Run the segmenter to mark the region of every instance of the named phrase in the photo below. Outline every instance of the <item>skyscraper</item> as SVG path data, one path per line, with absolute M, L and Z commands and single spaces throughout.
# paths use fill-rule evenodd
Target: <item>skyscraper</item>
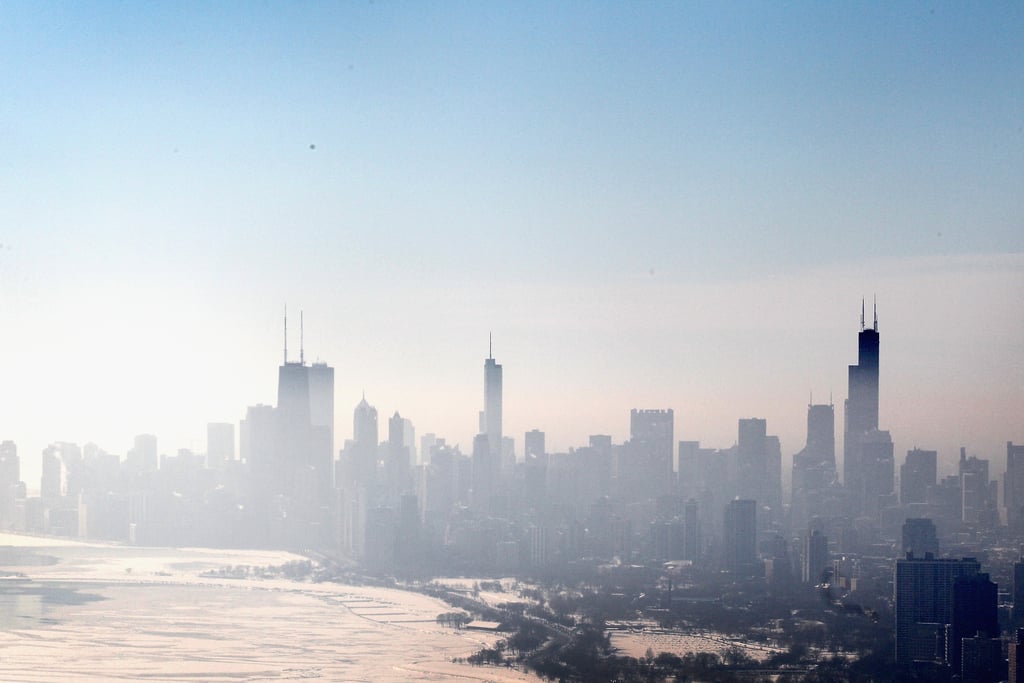
M 1024 560 L 1013 563 L 1012 608 L 1011 617 L 1014 625 L 1024 624 Z
M 918 558 L 897 559 L 894 575 L 895 620 L 896 624 L 895 642 L 897 665 L 908 666 L 915 661 L 933 661 L 946 659 L 945 652 L 939 650 L 945 626 L 951 624 L 953 613 L 953 585 L 957 578 L 979 573 L 980 565 L 975 558 L 952 559 Z
M 493 356 L 493 348 L 489 343 L 489 357 L 485 359 L 484 372 L 484 422 L 483 427 L 488 439 L 488 446 L 491 457 L 500 458 L 502 451 L 502 366 L 497 364 Z
M 747 499 L 733 499 L 725 508 L 723 541 L 724 551 L 724 569 L 738 576 L 753 576 L 757 574 L 757 546 L 756 501 Z
M 947 662 L 955 673 L 963 673 L 961 665 L 962 659 L 963 640 L 977 635 L 989 639 L 998 638 L 1000 634 L 998 619 L 998 588 L 986 572 L 956 577 L 952 587 L 952 610 L 947 648 Z
M 755 418 L 739 419 L 736 454 L 737 472 L 737 490 L 741 497 L 756 500 L 761 507 L 767 506 L 778 512 L 781 507 L 781 452 L 777 437 L 767 435 L 765 419 Z
M 230 423 L 207 423 L 207 466 L 211 469 L 223 469 L 227 462 L 234 460 L 235 453 L 234 430 L 234 425 Z
M 825 570 L 828 566 L 828 539 L 819 529 L 809 529 L 804 539 L 804 546 L 802 570 L 802 581 L 807 584 L 816 585 L 823 581 L 822 577 Z
M 368 487 L 374 484 L 376 477 L 379 437 L 377 409 L 368 403 L 364 393 L 353 413 L 353 441 L 346 444 L 346 457 L 345 470 L 349 473 L 347 485 Z
M 862 506 L 864 491 L 864 466 L 862 460 L 860 444 L 863 435 L 878 429 L 879 419 L 879 334 L 876 308 L 872 328 L 865 329 L 864 306 L 862 301 L 861 330 L 858 336 L 858 363 L 848 367 L 848 397 L 845 404 L 844 457 L 843 469 L 845 486 L 852 496 L 852 512 L 859 513 Z
M 926 503 L 928 490 L 937 484 L 937 452 L 915 448 L 907 452 L 906 459 L 900 470 L 900 504 L 905 505 Z
M 545 447 L 545 432 L 535 429 L 525 433 L 524 441 L 524 457 L 528 462 L 531 457 L 542 457 L 546 452 Z
M 937 557 L 939 553 L 939 545 L 936 528 L 933 521 L 928 518 L 907 518 L 902 527 L 902 548 L 904 553 L 917 558 L 924 558 L 928 556 Z
M 397 410 L 388 422 L 388 432 L 387 459 L 385 463 L 385 470 L 387 477 L 387 486 L 390 491 L 398 496 L 410 492 L 412 484 L 410 474 L 410 450 L 405 441 L 405 421 Z
M 798 453 L 793 456 L 792 475 L 792 506 L 793 524 L 801 526 L 806 524 L 812 517 L 826 515 L 828 503 L 828 491 L 836 480 L 834 406 L 830 404 L 813 404 L 808 404 L 807 423 L 807 445 Z
M 1016 445 L 1011 442 L 1007 442 L 1007 450 L 1006 467 L 1004 479 L 1004 505 L 1006 509 L 1008 524 L 1012 531 L 1019 532 L 1024 529 L 1024 445 Z
M 673 456 L 674 438 L 674 413 L 672 409 L 658 410 L 644 410 L 632 409 L 630 415 L 630 441 L 623 447 L 618 466 L 619 493 L 628 501 L 654 497 L 672 492 L 674 485 Z
M 278 397 L 276 409 L 278 437 L 276 458 L 277 492 L 286 494 L 306 505 L 314 507 L 325 504 L 329 498 L 333 480 L 334 369 L 324 363 L 306 364 L 304 358 L 304 343 L 300 341 L 300 357 L 297 362 L 288 360 L 287 343 L 287 317 L 285 317 L 284 363 L 279 367 Z M 300 339 L 303 331 L 300 321 Z

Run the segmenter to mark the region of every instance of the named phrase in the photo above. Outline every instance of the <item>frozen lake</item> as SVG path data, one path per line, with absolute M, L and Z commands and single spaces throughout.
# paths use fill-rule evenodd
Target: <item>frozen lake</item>
M 285 552 L 146 548 L 92 544 L 0 534 L 0 571 L 22 573 L 26 578 L 0 580 L 0 681 L 97 681 L 101 680 L 224 681 L 332 680 L 336 681 L 536 681 L 540 679 L 518 671 L 450 663 L 451 658 L 467 656 L 494 639 L 483 634 L 438 627 L 434 617 L 452 608 L 438 600 L 402 590 L 275 579 L 225 579 L 200 576 L 204 571 L 239 565 L 275 566 L 303 559 Z

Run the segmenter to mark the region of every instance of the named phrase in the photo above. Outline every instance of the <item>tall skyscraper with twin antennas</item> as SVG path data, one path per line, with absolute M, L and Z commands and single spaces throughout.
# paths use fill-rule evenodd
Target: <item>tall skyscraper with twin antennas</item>
M 334 370 L 325 363 L 306 364 L 304 356 L 304 320 L 300 312 L 300 353 L 298 362 L 289 360 L 287 348 L 288 336 L 286 311 L 284 321 L 284 362 L 279 368 L 278 394 L 276 411 L 278 435 L 276 453 L 275 473 L 278 492 L 315 505 L 326 503 L 333 483 Z
M 879 420 L 879 341 L 877 305 L 874 306 L 873 326 L 866 329 L 864 303 L 862 299 L 861 329 L 858 336 L 858 363 L 848 367 L 848 396 L 845 405 L 844 446 L 844 461 L 843 465 L 844 485 L 857 503 L 855 512 L 859 512 L 859 502 L 864 494 L 865 468 L 860 446 L 863 437 L 867 434 L 878 430 Z

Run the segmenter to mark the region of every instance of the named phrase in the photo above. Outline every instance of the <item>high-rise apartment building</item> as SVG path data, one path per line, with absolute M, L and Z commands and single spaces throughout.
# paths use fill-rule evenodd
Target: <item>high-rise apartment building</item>
M 909 666 L 915 661 L 946 661 L 945 647 L 941 646 L 946 626 L 952 623 L 953 609 L 953 585 L 959 577 L 977 574 L 981 566 L 975 558 L 954 559 L 920 558 L 915 557 L 897 560 L 894 573 L 895 631 L 896 660 L 898 665 Z

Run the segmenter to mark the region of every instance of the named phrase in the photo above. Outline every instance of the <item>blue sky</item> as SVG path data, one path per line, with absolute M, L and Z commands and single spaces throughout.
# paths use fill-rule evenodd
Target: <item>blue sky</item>
M 339 440 L 350 435 L 348 408 L 364 388 L 382 411 L 400 410 L 424 430 L 468 444 L 482 397 L 480 366 L 489 329 L 506 372 L 509 432 L 541 427 L 561 449 L 602 431 L 624 439 L 629 407 L 675 407 L 678 436 L 727 447 L 739 416 L 768 416 L 788 455 L 801 447 L 807 392 L 845 397 L 845 366 L 854 361 L 860 296 L 880 295 L 883 323 L 883 423 L 888 371 L 896 448 L 931 445 L 950 458 L 960 442 L 1001 463 L 1000 444 L 1021 439 L 1024 330 L 1024 7 L 1019 3 L 221 3 L 5 3 L 0 14 L 0 299 L 8 322 L 1 368 L 10 391 L 0 406 L 0 437 L 18 440 L 25 464 L 51 439 L 91 440 L 122 453 L 134 432 L 157 431 L 163 449 L 201 448 L 205 420 L 238 420 L 247 404 L 272 401 L 283 305 L 307 310 L 309 350 L 338 368 Z M 929 389 L 941 363 L 944 389 L 997 402 L 954 430 L 945 414 L 956 412 Z

